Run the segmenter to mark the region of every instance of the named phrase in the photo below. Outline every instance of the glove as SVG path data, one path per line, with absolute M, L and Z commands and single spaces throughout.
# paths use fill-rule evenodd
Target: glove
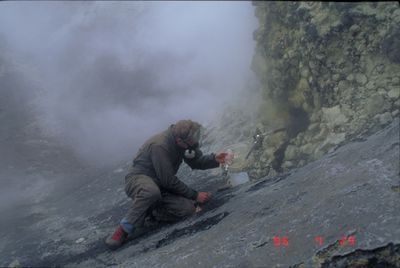
M 225 151 L 227 152 L 220 152 L 216 154 L 215 159 L 218 163 L 222 164 L 226 164 L 231 165 L 233 161 L 234 157 L 234 155 L 232 151 L 230 150 Z
M 199 203 L 204 203 L 208 201 L 211 197 L 211 193 L 207 192 L 199 192 L 197 197 L 196 200 Z

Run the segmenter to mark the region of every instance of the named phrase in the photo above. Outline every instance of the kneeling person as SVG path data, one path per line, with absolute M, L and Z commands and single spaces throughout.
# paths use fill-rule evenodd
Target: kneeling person
M 134 160 L 130 171 L 125 178 L 125 190 L 127 194 L 133 201 L 131 206 L 125 217 L 121 220 L 120 224 L 113 234 L 107 238 L 106 243 L 109 248 L 114 249 L 119 248 L 127 239 L 128 235 L 133 233 L 145 225 L 146 216 L 150 216 L 159 221 L 166 221 L 173 222 L 195 213 L 195 201 L 202 203 L 207 202 L 210 197 L 210 193 L 204 192 L 198 192 L 190 188 L 175 176 L 183 160 L 193 169 L 205 169 L 216 168 L 225 161 L 226 153 L 204 155 L 199 148 L 200 130 L 201 126 L 199 123 L 189 120 L 181 120 L 171 126 L 163 132 L 154 136 L 145 142 L 138 152 Z

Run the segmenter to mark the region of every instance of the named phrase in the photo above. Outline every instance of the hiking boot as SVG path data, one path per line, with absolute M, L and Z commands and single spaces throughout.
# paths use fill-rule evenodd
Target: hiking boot
M 109 249 L 114 250 L 118 248 L 127 240 L 128 234 L 129 233 L 125 232 L 121 226 L 118 226 L 118 227 L 112 235 L 106 239 L 105 243 Z

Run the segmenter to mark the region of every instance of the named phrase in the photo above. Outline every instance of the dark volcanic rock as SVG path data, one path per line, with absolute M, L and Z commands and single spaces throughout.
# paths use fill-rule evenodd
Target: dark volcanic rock
M 201 213 L 182 222 L 163 226 L 130 242 L 114 253 L 104 248 L 103 239 L 113 228 L 128 206 L 122 188 L 115 189 L 116 185 L 122 187 L 122 178 L 118 185 L 114 181 L 117 175 L 123 177 L 121 173 L 102 177 L 86 188 L 73 192 L 58 203 L 42 204 L 41 214 L 37 207 L 31 216 L 25 234 L 31 233 L 32 238 L 27 249 L 25 239 L 2 235 L 1 266 L 7 265 L 16 258 L 21 265 L 38 266 L 102 267 L 106 266 L 141 267 L 348 267 L 399 267 L 400 221 L 400 207 L 398 187 L 399 183 L 399 120 L 395 120 L 392 124 L 361 142 L 351 142 L 318 160 L 291 172 L 215 193 L 214 198 Z M 203 175 L 196 183 L 209 190 L 221 183 L 221 178 Z M 68 209 L 60 205 L 73 204 L 73 200 L 80 200 Z M 275 245 L 277 237 L 283 239 L 281 245 Z M 49 207 L 59 212 L 53 214 Z

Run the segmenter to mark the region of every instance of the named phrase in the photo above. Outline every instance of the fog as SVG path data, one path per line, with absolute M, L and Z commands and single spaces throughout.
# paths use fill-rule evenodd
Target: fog
M 130 163 L 137 150 L 148 137 L 167 128 L 171 124 L 181 119 L 193 119 L 206 126 L 219 118 L 224 106 L 239 98 L 252 78 L 250 67 L 255 44 L 252 36 L 257 24 L 251 2 L 189 2 L 185 1 L 171 2 L 158 1 L 78 2 L 74 1 L 0 2 L 0 215 L 2 263 L 17 256 L 30 265 L 32 260 L 52 254 L 46 243 L 64 236 L 71 238 L 75 235 L 72 221 L 85 220 L 77 225 L 83 232 L 87 223 L 98 225 L 96 213 L 108 214 L 109 210 L 126 197 L 123 190 L 126 164 Z M 51 248 L 67 249 L 56 242 Z
M 250 73 L 250 64 L 254 46 L 252 35 L 257 26 L 251 2 L 166 2 L 162 1 L 156 2 L 48 2 L 0 2 L 0 37 L 2 50 L 7 52 L 7 57 L 19 63 L 21 76 L 29 82 L 23 92 L 35 92 L 29 102 L 35 112 L 35 120 L 44 136 L 55 137 L 74 152 L 80 161 L 101 166 L 117 163 L 131 158 L 144 140 L 150 135 L 165 128 L 177 120 L 189 118 L 207 124 L 218 117 L 223 105 L 230 102 L 245 85 Z

